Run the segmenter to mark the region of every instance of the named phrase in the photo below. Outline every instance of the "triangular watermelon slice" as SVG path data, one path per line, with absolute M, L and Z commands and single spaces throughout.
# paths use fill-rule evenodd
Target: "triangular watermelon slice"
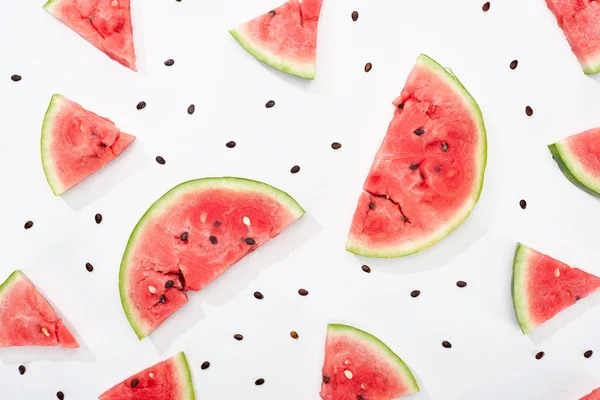
M 284 228 L 303 215 L 304 211 L 296 201 L 286 193 L 264 183 L 241 178 L 225 177 L 199 179 L 183 183 L 170 190 L 152 205 L 135 227 L 131 235 L 121 263 L 119 284 L 122 303 L 125 313 L 135 332 L 140 339 L 148 335 L 167 318 L 188 301 L 186 291 L 198 291 L 218 277 L 235 263 L 281 232 Z
M 144 370 L 130 377 L 108 390 L 99 397 L 100 400 L 195 400 L 194 389 L 190 369 L 184 353 L 181 352 L 170 358 Z
M 307 79 L 314 79 L 315 71 L 318 21 L 323 0 L 291 0 L 277 8 L 229 31 L 232 36 L 251 54 L 259 60 L 284 72 Z
M 588 193 L 596 197 L 600 197 L 600 128 L 595 128 L 569 137 L 551 145 L 549 147 L 554 159 L 565 176 L 571 182 Z
M 56 93 L 52 98 L 44 119 L 41 140 L 41 152 L 42 162 L 48 183 L 55 195 L 60 195 L 117 157 L 136 137 L 121 132 L 112 121 L 97 115 L 85 109 L 76 103 Z
M 136 62 L 130 8 L 130 0 L 50 0 L 43 6 L 47 11 L 72 29 L 110 57 L 125 66 L 136 71 Z
M 65 348 L 78 348 L 79 344 L 63 323 L 47 300 L 39 293 L 29 279 L 20 271 L 16 269 L 0 287 L 0 339 L 0 347 L 27 346 L 59 346 Z
M 418 385 L 410 370 L 402 360 L 387 346 L 377 338 L 366 332 L 350 326 L 337 324 L 328 324 L 324 366 L 322 372 L 322 383 L 320 395 L 323 400 L 391 400 L 415 393 L 420 390 Z
M 518 244 L 515 256 L 513 269 L 512 292 L 513 302 L 516 315 L 523 333 L 526 334 L 561 311 L 574 304 L 579 300 L 589 295 L 600 287 L 600 278 L 576 268 L 572 267 L 544 254 L 538 252 L 522 244 Z
M 600 400 L 600 388 L 599 388 L 597 389 L 596 389 L 587 395 L 581 398 L 580 400 Z

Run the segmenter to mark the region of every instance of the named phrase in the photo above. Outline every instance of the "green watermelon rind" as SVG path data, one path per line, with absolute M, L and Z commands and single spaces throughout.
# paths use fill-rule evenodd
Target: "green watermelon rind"
M 202 178 L 181 183 L 167 192 L 152 204 L 135 226 L 129 239 L 120 265 L 119 282 L 120 296 L 123 309 L 133 329 L 140 340 L 149 335 L 152 331 L 145 328 L 134 312 L 127 297 L 128 289 L 127 275 L 129 270 L 128 263 L 131 249 L 133 248 L 147 221 L 159 214 L 163 210 L 163 206 L 167 206 L 181 194 L 204 188 L 230 188 L 261 193 L 269 196 L 278 201 L 288 209 L 296 219 L 303 215 L 305 211 L 289 194 L 265 183 L 249 179 L 233 177 L 221 177 L 219 178 Z
M 405 243 L 399 247 L 373 248 L 353 242 L 350 238 L 346 245 L 346 250 L 355 254 L 368 257 L 381 258 L 393 258 L 406 256 L 420 252 L 431 247 L 446 237 L 465 221 L 472 212 L 480 198 L 484 182 L 484 178 L 487 162 L 487 135 L 482 113 L 477 103 L 471 95 L 451 70 L 446 69 L 434 60 L 425 54 L 421 54 L 417 60 L 417 64 L 423 65 L 435 72 L 441 77 L 448 81 L 466 104 L 471 113 L 472 118 L 477 122 L 478 128 L 480 135 L 480 145 L 478 157 L 479 172 L 478 176 L 479 184 L 473 190 L 471 197 L 471 202 L 467 203 L 463 209 L 457 213 L 458 216 L 447 224 L 441 229 L 428 236 L 425 240 L 417 243 L 413 242 L 408 247 Z
M 24 274 L 23 274 L 21 270 L 15 270 L 0 286 L 0 298 L 2 297 L 4 292 L 12 287 L 18 280 L 22 278 L 26 278 Z
M 65 97 L 59 94 L 53 94 L 49 105 L 44 117 L 42 128 L 41 139 L 40 143 L 42 164 L 46 179 L 54 195 L 58 196 L 66 191 L 63 185 L 54 171 L 55 169 L 52 163 L 52 157 L 50 153 L 53 136 L 52 128 L 54 116 L 59 112 Z
M 259 45 L 251 42 L 243 32 L 243 25 L 239 26 L 228 31 L 239 43 L 244 49 L 254 57 L 262 62 L 275 68 L 283 72 L 309 80 L 314 80 L 315 74 L 315 68 L 313 63 L 294 63 L 294 62 L 281 59 L 274 54 L 270 54 L 268 50 L 261 49 Z
M 184 392 L 184 400 L 195 400 L 195 393 L 194 389 L 192 376 L 190 367 L 184 352 L 179 352 L 175 357 L 180 377 L 179 375 L 182 388 Z
M 410 392 L 409 394 L 415 393 L 420 391 L 418 384 L 410 369 L 399 356 L 395 353 L 384 343 L 379 339 L 371 334 L 355 327 L 342 324 L 328 324 L 328 334 L 332 333 L 337 336 L 351 336 L 366 344 L 397 368 L 402 380 L 406 385 Z
M 553 158 L 566 178 L 576 186 L 595 197 L 600 198 L 600 181 L 585 171 L 583 167 L 578 161 L 577 157 L 561 142 L 557 142 L 548 146 Z
M 521 329 L 524 334 L 528 334 L 536 325 L 531 321 L 530 314 L 529 300 L 527 292 L 529 264 L 528 260 L 531 249 L 521 243 L 517 243 L 513 265 L 512 294 L 513 303 L 515 314 Z
M 44 4 L 43 8 L 48 11 L 51 11 L 52 7 L 56 5 L 56 2 L 57 4 L 59 0 L 49 0 Z

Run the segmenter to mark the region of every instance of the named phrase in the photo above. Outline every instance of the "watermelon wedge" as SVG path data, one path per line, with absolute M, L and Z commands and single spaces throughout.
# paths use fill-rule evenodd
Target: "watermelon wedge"
M 391 349 L 378 339 L 370 334 L 361 330 L 347 325 L 329 324 L 327 335 L 324 366 L 322 372 L 322 383 L 320 395 L 323 400 L 391 400 L 415 393 L 420 390 L 418 385 L 409 368 Z
M 130 377 L 108 390 L 99 397 L 100 400 L 195 400 L 194 389 L 190 369 L 185 354 L 181 352 L 170 358 L 144 370 Z
M 65 24 L 114 60 L 137 72 L 130 8 L 130 0 L 49 0 L 44 6 L 45 10 Z
M 76 103 L 56 93 L 52 98 L 44 119 L 41 138 L 41 154 L 44 171 L 51 189 L 56 196 L 60 195 L 117 157 L 136 137 L 121 132 L 112 121 L 97 115 L 85 109 Z
M 515 312 L 522 331 L 525 335 L 541 324 L 576 302 L 592 293 L 600 287 L 600 278 L 576 268 L 570 266 L 519 243 L 516 251 L 513 268 L 512 295 Z
M 394 116 L 368 175 L 353 218 L 346 249 L 355 254 L 372 257 L 398 257 L 418 252 L 433 245 L 448 235 L 466 219 L 476 205 L 482 189 L 487 155 L 486 132 L 481 112 L 476 102 L 452 73 L 427 56 L 421 55 L 412 71 L 400 96 L 393 103 L 395 107 Z
M 599 388 L 597 389 L 596 389 L 587 395 L 581 398 L 580 400 L 600 400 L 600 388 Z
M 138 223 L 132 233 L 121 263 L 119 284 L 122 303 L 126 315 L 139 339 L 148 335 L 168 317 L 188 301 L 186 290 L 198 291 L 220 275 L 232 265 L 270 239 L 302 215 L 304 211 L 296 201 L 286 193 L 264 183 L 241 178 L 226 177 L 199 179 L 183 183 L 170 190 L 151 206 Z
M 229 31 L 232 36 L 252 55 L 259 60 L 284 72 L 310 80 L 314 79 L 315 71 L 318 21 L 323 0 L 291 0 L 281 6 Z
M 0 330 L 0 347 L 29 346 L 59 346 L 65 348 L 78 348 L 79 346 L 76 340 L 63 323 L 47 300 L 39 293 L 31 282 L 20 270 L 15 270 L 0 287 Z
M 547 5 L 557 18 L 558 24 L 562 29 L 573 51 L 586 74 L 594 74 L 600 71 L 600 26 L 598 22 L 600 19 L 600 4 L 592 0 L 546 0 Z
M 592 195 L 596 197 L 600 197 L 600 128 L 596 128 L 567 138 L 548 146 L 560 169 L 570 182 Z

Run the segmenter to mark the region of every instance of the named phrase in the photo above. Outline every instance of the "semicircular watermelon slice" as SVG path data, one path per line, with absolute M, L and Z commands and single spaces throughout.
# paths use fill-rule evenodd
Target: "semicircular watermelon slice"
M 114 159 L 128 146 L 132 143 L 135 137 L 120 131 L 112 121 L 97 115 L 59 94 L 54 94 L 52 98 L 44 119 L 41 138 L 41 157 L 46 178 L 54 194 L 59 196 Z
M 0 339 L 0 347 L 27 346 L 59 346 L 65 348 L 78 348 L 79 345 L 47 300 L 40 294 L 31 282 L 20 270 L 15 270 L 0 287 Z
M 315 71 L 318 21 L 323 0 L 291 0 L 283 5 L 229 31 L 232 36 L 252 55 L 259 60 L 284 72 L 307 79 L 314 79 Z
M 346 249 L 358 255 L 374 257 L 398 257 L 418 252 L 433 245 L 448 235 L 466 219 L 477 203 L 482 189 L 487 156 L 486 132 L 481 112 L 476 102 L 453 74 L 426 55 L 421 55 L 411 73 L 401 94 L 394 102 L 396 109 L 386 135 L 365 182 L 352 223 Z
M 572 136 L 550 145 L 549 147 L 554 159 L 565 176 L 571 182 L 588 193 L 596 197 L 600 197 L 600 128 L 596 128 Z
M 535 328 L 556 315 L 563 310 L 600 288 L 600 278 L 579 269 L 570 266 L 547 255 L 538 252 L 524 245 L 519 243 L 516 250 L 513 268 L 512 295 L 515 312 L 520 326 L 525 335 Z
M 119 284 L 122 303 L 125 313 L 135 332 L 140 339 L 148 335 L 168 317 L 187 302 L 186 290 L 198 291 L 220 275 L 232 265 L 270 239 L 278 235 L 284 228 L 303 215 L 304 211 L 296 201 L 286 193 L 267 184 L 242 178 L 226 177 L 197 179 L 183 183 L 170 190 L 152 205 L 137 224 L 131 235 L 121 263 Z
M 580 400 L 600 400 L 600 388 L 598 388 L 596 389 L 587 395 L 581 398 Z
M 328 324 L 324 366 L 322 370 L 322 383 L 320 395 L 323 400 L 391 400 L 415 393 L 420 390 L 418 385 L 410 370 L 406 365 L 388 346 L 372 335 L 359 329 L 350 326 L 338 324 Z
M 99 398 L 101 400 L 195 400 L 195 394 L 190 369 L 185 354 L 181 352 L 170 358 L 144 370 L 130 377 L 103 393 Z

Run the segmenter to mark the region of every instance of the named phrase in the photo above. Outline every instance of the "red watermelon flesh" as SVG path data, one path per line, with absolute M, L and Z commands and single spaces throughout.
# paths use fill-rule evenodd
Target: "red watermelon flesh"
M 36 289 L 29 279 L 20 271 L 16 269 L 0 287 L 0 327 L 0 347 L 27 346 L 58 346 L 66 348 L 78 348 L 79 346 L 76 340 L 68 330 L 50 304 Z
M 580 400 L 600 400 L 600 388 L 599 388 L 597 389 L 596 389 L 587 395 L 581 398 Z
M 486 161 L 486 136 L 480 111 L 476 103 L 456 78 L 429 57 L 421 54 L 401 94 L 393 103 L 396 107 L 393 118 L 366 180 L 354 216 L 347 245 L 348 250 L 357 254 L 376 257 L 394 257 L 414 253 L 432 245 L 447 235 L 467 217 L 477 202 L 481 191 Z
M 43 6 L 47 11 L 83 37 L 110 57 L 125 66 L 136 71 L 136 61 L 131 20 L 130 5 L 130 0 L 50 0 Z
M 273 237 L 305 212 L 288 194 L 263 183 L 244 179 L 227 177 L 201 179 L 184 183 L 171 190 L 155 203 L 141 219 L 131 236 L 121 266 L 120 288 L 124 310 L 138 337 L 144 338 L 187 301 L 186 290 L 198 291 L 220 275 L 232 265 Z
M 97 115 L 85 109 L 78 104 L 56 93 L 52 98 L 43 123 L 41 146 L 42 150 L 42 161 L 47 180 L 54 194 L 60 195 L 117 157 L 136 137 L 121 132 L 112 121 Z
M 523 332 L 527 333 L 563 310 L 600 288 L 600 278 L 579 269 L 570 266 L 549 256 L 536 251 L 520 243 L 516 252 L 513 273 L 513 301 L 516 314 Z
M 100 400 L 193 400 L 195 397 L 194 390 L 189 367 L 185 356 L 182 352 L 174 356 L 142 371 L 130 377 L 108 390 L 99 397 Z
M 600 71 L 600 4 L 593 0 L 546 0 L 548 6 L 556 17 L 559 25 L 563 30 L 570 45 L 574 53 L 578 59 L 585 73 L 590 74 L 596 73 Z

